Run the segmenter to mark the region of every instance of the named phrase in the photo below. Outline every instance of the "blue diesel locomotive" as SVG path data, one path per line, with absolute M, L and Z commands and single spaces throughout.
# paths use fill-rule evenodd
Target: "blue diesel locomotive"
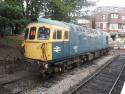
M 75 65 L 76 67 L 79 63 L 83 63 L 86 61 L 91 60 L 98 57 L 108 53 L 109 49 L 109 46 L 108 41 L 109 37 L 108 33 L 104 32 L 101 31 L 97 29 L 93 29 L 73 24 L 63 22 L 52 20 L 42 18 L 38 18 L 38 21 L 34 23 L 29 24 L 26 29 L 25 35 L 25 39 L 23 43 L 22 42 L 22 46 L 24 50 L 24 54 L 25 60 L 32 62 L 31 61 L 39 62 L 37 63 L 41 64 L 41 71 L 44 73 L 49 71 L 49 72 L 54 70 L 59 71 L 63 71 L 66 69 L 70 68 L 70 67 Z

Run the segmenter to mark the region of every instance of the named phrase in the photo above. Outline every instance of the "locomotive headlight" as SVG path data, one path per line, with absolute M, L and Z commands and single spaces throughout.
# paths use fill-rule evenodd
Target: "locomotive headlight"
M 48 69 L 48 64 L 45 64 L 45 68 Z

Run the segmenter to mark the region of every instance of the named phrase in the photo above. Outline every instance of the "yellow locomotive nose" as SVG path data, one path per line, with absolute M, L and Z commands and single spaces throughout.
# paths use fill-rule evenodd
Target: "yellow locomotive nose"
M 25 34 L 25 39 L 23 44 L 22 45 L 24 50 L 24 54 L 25 58 L 27 58 L 33 60 L 44 61 L 48 61 L 52 60 L 52 43 L 50 39 L 50 27 L 48 26 L 44 27 L 46 26 L 43 24 L 39 24 L 35 23 L 37 24 L 33 23 L 35 24 L 30 24 L 27 28 Z
M 52 59 L 51 54 L 51 43 L 44 43 L 38 42 L 34 41 L 36 42 L 30 41 L 26 41 L 25 44 L 24 48 L 25 50 L 25 54 L 24 54 L 26 58 L 27 58 L 35 60 L 48 61 Z

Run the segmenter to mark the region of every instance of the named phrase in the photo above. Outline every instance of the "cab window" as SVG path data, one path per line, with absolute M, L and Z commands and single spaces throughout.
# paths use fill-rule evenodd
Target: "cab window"
M 38 29 L 38 34 L 37 38 L 42 40 L 43 39 L 49 39 L 50 35 L 50 29 L 49 28 L 41 27 Z
M 64 35 L 64 39 L 68 39 L 69 36 L 68 31 L 65 31 Z
M 54 31 L 53 35 L 53 39 L 56 39 L 56 33 L 58 32 Z
M 35 40 L 36 31 L 36 27 L 31 27 L 29 37 L 29 39 L 33 40 L 34 38 Z
M 24 39 L 28 39 L 29 28 L 27 28 L 25 32 L 25 34 Z
M 62 39 L 62 34 L 61 30 L 58 30 L 57 33 L 57 39 Z
M 55 30 L 53 34 L 53 39 L 62 39 L 62 31 L 60 30 Z

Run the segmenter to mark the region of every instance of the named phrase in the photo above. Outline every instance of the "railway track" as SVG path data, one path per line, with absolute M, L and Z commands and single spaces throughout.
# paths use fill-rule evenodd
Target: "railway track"
M 124 84 L 125 80 L 125 67 L 121 73 L 122 74 L 118 76 L 120 77 L 116 80 L 116 82 L 113 87 L 110 93 L 111 94 L 120 94 Z
M 108 62 L 106 65 L 102 67 L 92 75 L 82 82 L 80 84 L 69 91 L 68 94 L 121 94 L 117 92 L 121 92 L 116 90 L 116 87 L 120 86 L 119 88 L 120 88 L 119 90 L 121 90 L 121 88 L 122 87 L 120 81 L 121 83 L 120 79 L 122 76 L 122 83 L 125 80 L 125 78 L 124 80 L 125 74 L 123 73 L 125 70 L 125 55 L 122 55 L 117 57 L 112 61 Z
M 16 80 L 4 83 L 0 85 L 0 89 L 1 87 L 3 91 L 4 90 L 2 93 L 0 93 L 1 94 L 24 94 L 25 91 L 29 90 L 29 91 L 36 87 L 40 87 L 47 88 L 51 87 L 52 85 L 61 80 L 61 78 L 56 77 L 50 80 L 50 78 L 48 81 L 44 81 L 44 84 L 43 81 L 40 79 L 42 78 L 37 76 L 39 75 L 32 75 L 28 76 L 27 74 L 27 76 Z M 90 62 L 88 66 L 91 64 Z M 64 76 L 65 78 L 65 75 Z M 0 91 L 1 92 L 1 89 Z M 7 93 L 8 92 L 10 93 Z

